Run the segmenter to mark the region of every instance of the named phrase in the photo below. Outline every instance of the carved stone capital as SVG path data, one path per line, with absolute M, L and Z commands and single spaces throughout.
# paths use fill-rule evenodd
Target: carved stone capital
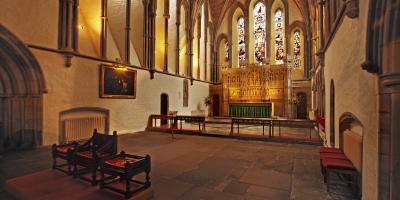
M 321 48 L 316 54 L 318 58 L 318 62 L 323 66 L 325 62 L 324 63 L 325 59 L 325 53 Z
M 154 69 L 150 69 L 149 71 L 150 75 L 150 79 L 154 79 L 155 70 Z
M 346 0 L 346 9 L 345 13 L 347 17 L 354 19 L 352 18 L 357 18 L 359 15 L 359 0 Z
M 400 92 L 400 73 L 389 73 L 391 74 L 386 74 L 382 75 L 379 77 L 382 81 L 382 83 L 384 86 L 396 91 L 396 92 Z
M 380 69 L 379 71 L 379 66 L 371 61 L 367 61 L 369 60 L 365 61 L 365 62 L 361 64 L 362 69 L 365 70 L 370 73 L 377 73 L 375 74 L 379 73 Z
M 64 54 L 65 58 L 65 67 L 71 67 L 72 65 L 72 59 L 74 55 L 72 54 L 74 53 L 66 53 Z

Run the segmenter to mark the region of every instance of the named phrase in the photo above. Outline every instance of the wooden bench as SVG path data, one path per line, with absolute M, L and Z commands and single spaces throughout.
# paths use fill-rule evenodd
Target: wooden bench
M 334 173 L 335 174 L 339 174 L 351 176 L 351 180 L 349 182 L 352 186 L 354 193 L 357 194 L 358 192 L 358 178 L 359 174 L 357 170 L 353 164 L 348 158 L 340 149 L 333 148 L 322 147 L 319 151 L 320 156 L 321 170 L 324 177 L 324 181 L 327 185 L 327 190 L 329 193 L 331 183 L 330 174 Z

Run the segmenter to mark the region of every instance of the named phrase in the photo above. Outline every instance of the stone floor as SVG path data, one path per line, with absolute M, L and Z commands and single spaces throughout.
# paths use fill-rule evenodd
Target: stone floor
M 150 153 L 152 161 L 152 169 L 151 176 L 155 194 L 153 199 L 216 199 L 220 200 L 227 199 L 231 200 L 240 199 L 269 199 L 273 200 L 300 199 L 312 200 L 337 199 L 350 199 L 344 189 L 334 189 L 339 186 L 333 186 L 333 193 L 328 194 L 320 172 L 319 161 L 316 146 L 308 145 L 241 140 L 196 136 L 175 135 L 174 140 L 168 133 L 142 132 L 135 134 L 128 134 L 119 136 L 119 149 L 130 153 L 142 155 Z M 49 146 L 33 150 L 9 153 L 0 156 L 0 199 L 12 199 L 1 191 L 6 180 L 15 177 L 51 168 L 50 150 Z

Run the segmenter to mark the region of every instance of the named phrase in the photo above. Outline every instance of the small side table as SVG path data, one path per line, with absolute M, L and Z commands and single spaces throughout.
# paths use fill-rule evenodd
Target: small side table
M 101 174 L 100 187 L 102 189 L 108 189 L 115 192 L 125 195 L 125 198 L 130 198 L 135 194 L 150 187 L 151 185 L 150 179 L 151 163 L 151 159 L 149 155 L 141 156 L 126 154 L 123 150 L 120 154 L 108 157 L 101 160 L 100 165 L 100 176 Z M 133 179 L 133 177 L 143 173 L 145 173 L 145 180 L 141 181 Z M 124 187 L 116 187 L 121 184 L 125 183 Z M 135 188 L 131 189 L 133 185 Z

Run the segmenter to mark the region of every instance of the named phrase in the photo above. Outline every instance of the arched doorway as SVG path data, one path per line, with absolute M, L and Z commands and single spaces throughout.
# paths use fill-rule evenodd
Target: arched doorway
M 307 97 L 305 93 L 304 92 L 300 92 L 299 94 L 298 92 L 296 96 L 299 101 L 299 102 L 297 106 L 297 118 L 300 119 L 307 119 Z
M 333 148 L 335 145 L 335 91 L 334 82 L 335 81 L 331 80 L 330 87 L 330 144 Z
M 31 148 L 42 144 L 42 115 L 43 105 L 42 95 L 45 91 L 45 86 L 43 74 L 39 65 L 35 57 L 20 40 L 4 27 L 0 24 L 0 152 L 13 149 Z
M 161 93 L 161 105 L 160 114 L 163 115 L 168 115 L 169 107 L 169 98 L 167 94 L 163 93 L 162 95 Z M 161 120 L 161 125 L 165 125 L 169 122 L 165 119 Z

